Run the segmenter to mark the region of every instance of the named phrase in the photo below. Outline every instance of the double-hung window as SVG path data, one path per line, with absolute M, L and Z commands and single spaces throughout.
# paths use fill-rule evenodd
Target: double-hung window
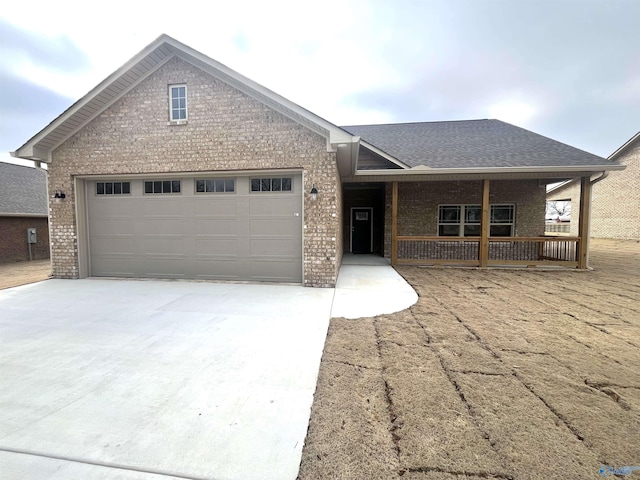
M 481 218 L 482 210 L 480 205 L 440 205 L 438 215 L 438 236 L 480 236 L 481 232 Z M 490 205 L 490 236 L 513 236 L 515 220 L 515 207 L 511 204 Z
M 170 121 L 187 121 L 187 89 L 186 85 L 169 85 L 170 111 Z

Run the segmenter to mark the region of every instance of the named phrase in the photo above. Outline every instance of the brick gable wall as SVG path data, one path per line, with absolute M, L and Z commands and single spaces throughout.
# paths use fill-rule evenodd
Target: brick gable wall
M 271 169 L 298 169 L 303 171 L 304 225 L 304 277 L 306 285 L 326 287 L 335 285 L 338 267 L 342 255 L 341 234 L 341 191 L 334 153 L 326 152 L 326 139 L 184 61 L 174 58 L 129 92 L 54 151 L 49 178 L 49 191 L 62 190 L 68 195 L 63 202 L 52 204 L 51 213 L 52 255 L 53 275 L 58 278 L 75 278 L 79 277 L 78 256 L 78 238 L 75 208 L 74 177 L 82 175 L 97 175 Z M 184 125 L 169 124 L 168 101 L 168 84 L 186 83 L 188 102 L 188 122 Z M 316 202 L 307 201 L 307 193 L 314 184 L 319 192 Z

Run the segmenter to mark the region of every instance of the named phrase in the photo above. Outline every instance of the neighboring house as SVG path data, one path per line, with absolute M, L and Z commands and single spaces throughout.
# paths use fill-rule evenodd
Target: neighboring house
M 47 186 L 46 172 L 37 168 L 15 165 L 0 161 L 0 263 L 7 263 L 35 259 L 33 260 L 49 258 L 49 244 Z M 35 238 L 31 238 L 35 243 L 29 244 L 26 230 L 35 228 Z M 31 246 L 31 256 L 29 251 Z
M 640 239 L 640 131 L 635 136 L 625 143 L 610 156 L 609 160 L 625 166 L 626 170 L 611 172 L 600 181 L 601 175 L 597 175 L 592 178 L 592 182 L 597 181 L 593 186 L 592 193 L 590 236 L 595 238 Z M 580 209 L 580 183 L 573 179 L 561 183 L 548 190 L 546 198 L 550 201 L 570 201 L 573 209 Z M 572 221 L 570 231 L 574 235 L 578 234 L 578 222 Z
M 56 278 L 103 276 L 218 279 L 299 283 L 310 286 L 334 286 L 344 253 L 372 253 L 389 257 L 392 263 L 446 263 L 484 266 L 515 263 L 526 265 L 554 262 L 586 269 L 587 241 L 544 238 L 545 185 L 566 179 L 591 177 L 595 172 L 622 168 L 607 160 L 497 120 L 487 120 L 338 127 L 164 34 L 14 152 L 14 156 L 49 164 L 49 190 L 67 197 L 51 205 L 53 273 Z

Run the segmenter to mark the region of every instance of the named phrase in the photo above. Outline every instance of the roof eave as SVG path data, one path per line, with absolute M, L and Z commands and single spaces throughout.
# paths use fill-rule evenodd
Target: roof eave
M 621 170 L 625 169 L 625 165 L 587 165 L 579 166 L 573 165 L 571 166 L 517 167 L 494 167 L 472 168 L 432 168 L 423 166 L 419 166 L 403 170 L 391 170 L 387 169 L 379 170 L 366 170 L 356 171 L 355 175 L 361 175 L 365 176 L 376 175 L 386 176 L 391 175 L 423 175 L 430 176 L 464 174 L 494 174 L 507 173 L 511 174 L 516 173 L 552 173 L 591 172 L 595 173 L 604 171 Z

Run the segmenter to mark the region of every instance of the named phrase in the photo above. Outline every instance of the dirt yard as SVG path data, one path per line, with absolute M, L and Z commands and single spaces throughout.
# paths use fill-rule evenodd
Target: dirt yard
M 51 272 L 51 263 L 49 259 L 44 260 L 38 260 L 4 264 L 0 264 L 0 290 L 21 285 L 37 282 L 48 279 Z
M 592 244 L 592 272 L 558 271 L 446 269 L 406 267 L 398 269 L 421 296 L 413 308 L 395 314 L 356 320 L 332 319 L 327 339 L 299 475 L 299 479 L 368 479 L 439 480 L 491 478 L 504 479 L 601 479 L 600 468 L 640 467 L 640 244 L 636 242 L 595 240 Z M 640 470 L 629 470 L 627 478 L 640 478 Z

